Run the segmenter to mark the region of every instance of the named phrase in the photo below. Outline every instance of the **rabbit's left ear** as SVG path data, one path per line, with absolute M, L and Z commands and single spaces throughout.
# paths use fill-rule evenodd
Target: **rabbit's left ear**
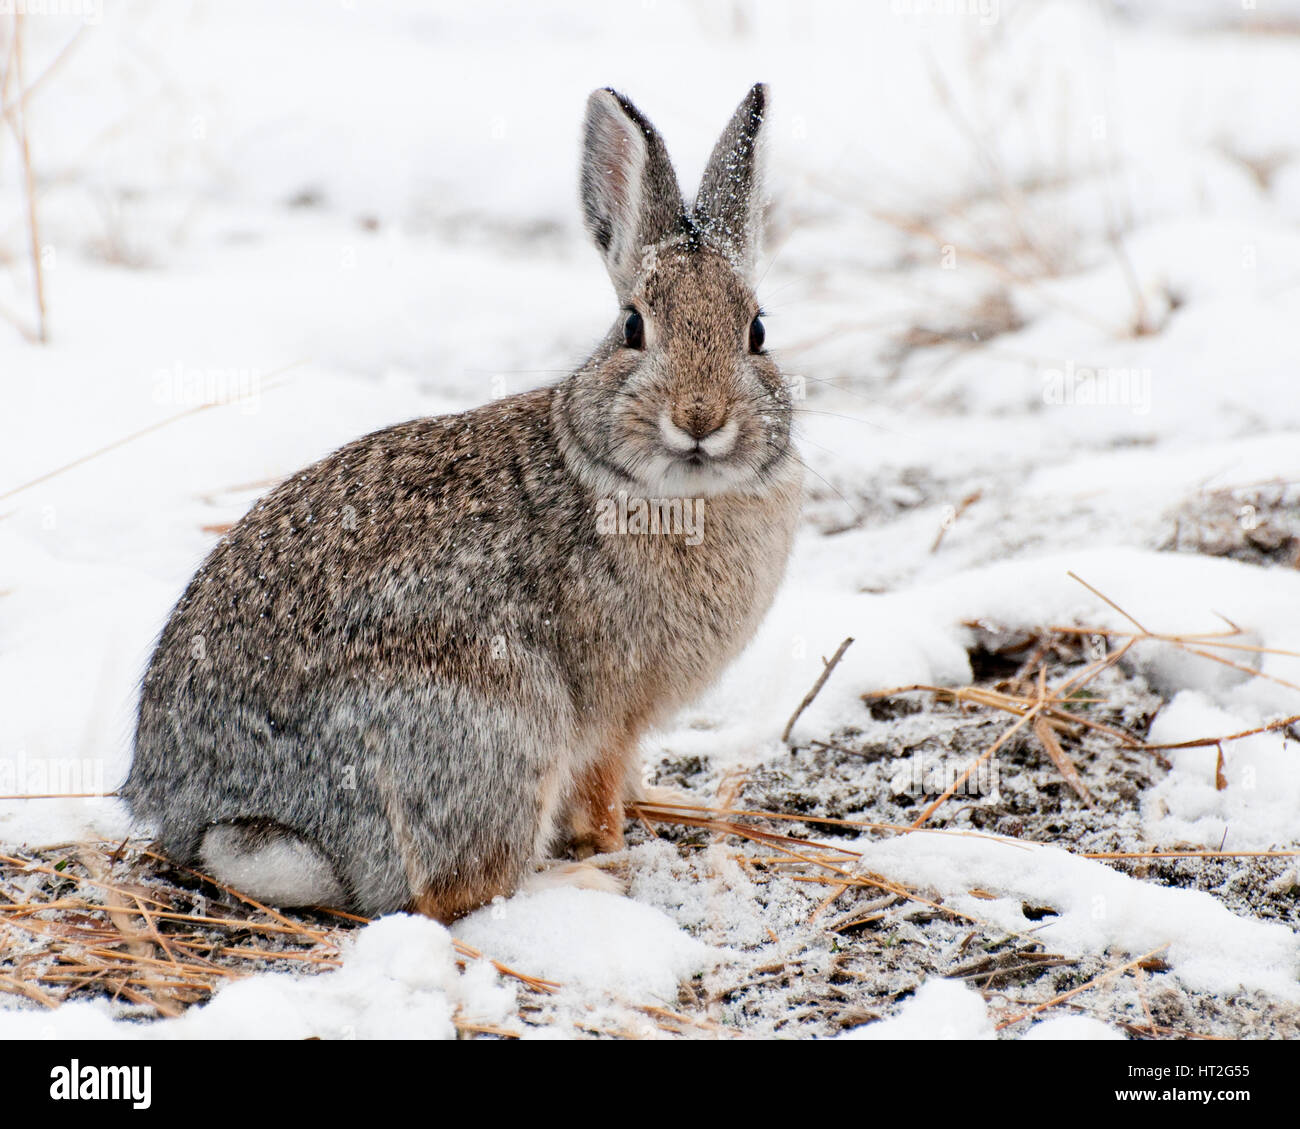
M 752 88 L 741 103 L 715 146 L 707 165 L 694 208 L 697 222 L 708 238 L 725 252 L 746 279 L 751 280 L 759 249 L 764 201 L 762 179 L 763 129 L 768 103 L 767 86 L 759 82 Z

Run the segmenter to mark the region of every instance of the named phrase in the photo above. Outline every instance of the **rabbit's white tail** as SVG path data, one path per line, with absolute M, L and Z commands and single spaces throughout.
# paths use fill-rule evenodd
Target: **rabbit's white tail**
M 282 825 L 259 822 L 253 825 L 242 823 L 221 823 L 207 831 L 200 847 L 201 867 L 211 876 L 254 899 L 278 906 L 341 905 L 347 901 L 345 892 L 328 860 L 312 844 Z

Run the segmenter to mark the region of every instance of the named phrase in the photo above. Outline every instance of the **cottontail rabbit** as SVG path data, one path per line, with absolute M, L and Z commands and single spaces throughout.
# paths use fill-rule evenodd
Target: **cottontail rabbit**
M 782 577 L 800 509 L 801 465 L 792 449 L 789 390 L 764 347 L 752 279 L 761 218 L 758 161 L 767 97 L 760 84 L 747 94 L 712 153 L 694 208 L 685 206 L 659 133 L 625 97 L 604 88 L 588 100 L 580 188 L 587 226 L 604 258 L 622 309 L 608 334 L 581 368 L 559 383 L 452 416 L 411 420 L 356 440 L 271 490 L 215 547 L 170 615 L 142 684 L 133 766 L 122 792 L 135 818 L 156 828 L 166 852 L 252 895 L 280 905 L 327 904 L 371 915 L 410 908 L 446 921 L 520 885 L 535 865 L 568 842 L 580 856 L 622 847 L 623 801 L 636 773 L 638 737 L 706 688 L 751 637 Z

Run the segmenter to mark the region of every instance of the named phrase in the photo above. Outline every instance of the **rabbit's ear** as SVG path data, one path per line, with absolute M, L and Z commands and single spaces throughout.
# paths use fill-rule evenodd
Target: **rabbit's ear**
M 625 301 L 633 287 L 645 250 L 672 233 L 686 230 L 685 207 L 664 143 L 655 129 L 627 98 L 608 88 L 592 92 L 587 104 L 581 177 L 581 194 L 587 227 L 603 256 L 618 295 Z
M 764 201 L 762 180 L 763 128 L 768 104 L 767 85 L 759 83 L 752 88 L 740 104 L 712 151 L 695 204 L 696 219 L 706 236 L 720 246 L 746 278 L 751 278 L 759 249 Z

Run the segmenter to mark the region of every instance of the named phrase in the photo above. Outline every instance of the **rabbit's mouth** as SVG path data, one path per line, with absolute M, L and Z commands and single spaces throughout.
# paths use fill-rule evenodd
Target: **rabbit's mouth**
M 670 412 L 665 410 L 659 417 L 659 437 L 664 447 L 687 466 L 702 467 L 715 460 L 727 457 L 735 449 L 739 435 L 739 423 L 734 415 L 717 424 L 706 424 L 702 426 L 684 427 L 675 423 Z
M 702 448 L 685 451 L 661 450 L 643 460 L 637 477 L 644 487 L 664 496 L 696 497 L 728 493 L 752 484 L 755 472 L 747 460 L 728 456 L 714 456 Z

